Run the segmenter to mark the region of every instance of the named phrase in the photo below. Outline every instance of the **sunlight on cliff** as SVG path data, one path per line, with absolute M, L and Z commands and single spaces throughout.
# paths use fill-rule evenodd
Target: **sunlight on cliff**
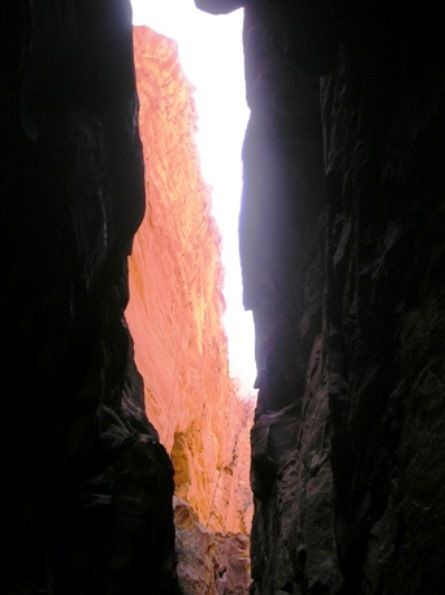
M 230 112 L 230 104 L 235 112 L 229 81 L 221 75 L 228 66 L 208 55 L 206 60 L 212 71 L 201 70 L 211 84 L 210 92 L 194 90 L 183 62 L 184 46 L 146 26 L 135 26 L 133 35 L 137 85 L 140 104 L 139 125 L 144 152 L 147 210 L 135 239 L 129 262 L 129 282 L 130 296 L 126 317 L 134 342 L 136 364 L 143 377 L 147 413 L 172 460 L 175 472 L 175 493 L 174 506 L 179 578 L 185 594 L 218 593 L 217 581 L 231 586 L 232 592 L 247 593 L 251 582 L 249 547 L 253 507 L 249 476 L 250 464 L 250 430 L 253 421 L 254 401 L 251 387 L 255 374 L 254 365 L 244 355 L 253 352 L 254 341 L 251 327 L 245 330 L 247 315 L 242 312 L 237 233 L 241 175 L 240 156 L 245 120 Z M 225 103 L 225 109 L 216 101 L 219 114 L 201 108 L 214 100 L 213 92 Z M 244 356 L 236 358 L 232 348 L 230 370 L 227 333 Z M 199 115 L 202 123 L 201 133 L 196 135 Z M 220 76 L 226 89 L 217 86 Z M 207 117 L 213 126 L 202 125 Z M 172 2 L 157 3 L 165 8 Z M 238 139 L 235 147 L 228 142 Z M 182 9 L 189 3 L 181 0 Z M 225 276 L 225 297 L 222 291 Z M 242 68 L 237 74 L 243 79 Z
M 254 333 L 251 312 L 245 312 L 242 306 L 242 289 L 238 247 L 238 219 L 242 176 L 241 149 L 248 116 L 248 110 L 245 99 L 244 65 L 242 43 L 242 10 L 217 18 L 197 10 L 192 0 L 163 0 L 156 3 L 145 0 L 132 0 L 134 24 L 146 25 L 177 42 L 182 69 L 193 86 L 193 95 L 198 115 L 196 140 L 200 156 L 200 167 L 205 180 L 210 187 L 211 209 L 221 236 L 221 257 L 224 269 L 223 290 L 225 305 L 223 319 L 228 341 L 230 374 L 239 383 L 241 396 L 252 397 L 257 393 L 253 388 L 256 372 L 254 356 Z
M 144 379 L 145 399 L 149 418 L 157 429 L 162 442 L 177 464 L 176 486 L 178 495 L 190 504 L 202 523 L 213 530 L 244 532 L 251 526 L 252 506 L 249 478 L 250 451 L 249 431 L 253 415 L 253 401 L 240 399 L 236 384 L 229 374 L 227 341 L 222 324 L 223 302 L 219 234 L 210 212 L 209 190 L 202 177 L 194 139 L 196 116 L 190 85 L 179 66 L 176 43 L 146 27 L 136 27 L 133 33 L 138 92 L 140 101 L 140 132 L 143 145 L 146 170 L 147 212 L 134 240 L 133 252 L 129 260 L 130 297 L 126 316 L 134 340 L 136 364 Z

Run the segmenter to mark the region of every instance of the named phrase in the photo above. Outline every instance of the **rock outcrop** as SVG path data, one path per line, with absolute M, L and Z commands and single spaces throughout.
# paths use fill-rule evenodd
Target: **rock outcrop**
M 141 381 L 134 365 L 131 340 L 123 317 L 128 295 L 127 260 L 134 233 L 144 214 L 143 162 L 137 124 L 137 105 L 132 49 L 131 11 L 127 0 L 35 2 L 2 2 L 0 12 L 2 71 L 2 92 L 0 100 L 2 230 L 2 410 L 1 414 L 2 524 L 3 547 L 0 592 L 5 594 L 58 593 L 65 595 L 130 595 L 176 593 L 174 564 L 173 475 L 169 460 L 145 414 Z
M 174 502 L 176 534 L 176 549 L 178 557 L 177 573 L 183 595 L 246 595 L 249 591 L 251 585 L 250 570 L 250 535 L 243 533 L 220 533 L 212 531 L 202 525 L 189 505 L 185 502 L 175 498 Z
M 445 155 L 445 50 L 436 4 L 384 3 L 367 0 L 361 3 L 197 0 L 197 6 L 217 14 L 245 4 L 244 36 L 248 98 L 252 113 L 244 149 L 244 193 L 241 217 L 241 249 L 246 307 L 253 310 L 256 326 L 259 397 L 252 437 L 255 510 L 252 537 L 252 558 L 255 593 L 438 595 L 443 591 L 445 543 L 445 442 L 445 352 L 445 268 L 444 257 L 445 197 L 442 167 Z
M 144 378 L 147 409 L 165 447 L 171 455 L 175 470 L 176 495 L 189 503 L 205 527 L 222 532 L 248 533 L 251 525 L 252 499 L 249 481 L 250 456 L 249 435 L 254 406 L 239 399 L 234 381 L 229 377 L 227 343 L 222 323 L 223 303 L 218 231 L 210 214 L 209 190 L 203 182 L 194 138 L 196 119 L 191 87 L 179 66 L 176 43 L 145 27 L 136 27 L 134 31 L 135 60 L 140 102 L 140 125 L 146 163 L 147 213 L 136 235 L 130 263 L 130 299 L 126 315 L 135 343 L 136 362 Z

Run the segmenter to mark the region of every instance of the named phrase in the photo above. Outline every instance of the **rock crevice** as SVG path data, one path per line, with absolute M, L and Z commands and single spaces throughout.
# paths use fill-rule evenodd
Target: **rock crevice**
M 179 577 L 183 592 L 198 595 L 205 593 L 246 593 L 250 582 L 249 536 L 253 507 L 249 477 L 250 455 L 249 433 L 253 418 L 254 403 L 241 401 L 235 381 L 229 377 L 227 341 L 222 324 L 224 305 L 222 290 L 223 273 L 220 258 L 220 239 L 210 211 L 210 191 L 203 181 L 194 137 L 196 121 L 192 90 L 180 67 L 176 43 L 146 27 L 134 29 L 136 69 L 140 102 L 140 125 L 146 163 L 147 213 L 135 238 L 130 264 L 130 299 L 126 315 L 135 343 L 136 362 L 144 378 L 147 411 L 173 461 L 177 504 L 175 510 Z

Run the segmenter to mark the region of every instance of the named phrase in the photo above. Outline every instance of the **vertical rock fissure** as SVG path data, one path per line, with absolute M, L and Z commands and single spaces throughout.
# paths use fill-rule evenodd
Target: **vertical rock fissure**
M 205 211 L 197 209 L 197 196 L 206 204 L 206 190 L 198 175 L 193 151 L 184 162 L 174 131 L 188 139 L 194 112 L 186 87 L 176 88 L 176 56 L 170 41 L 136 31 L 136 61 L 148 75 L 139 79 L 149 193 L 145 202 L 128 0 L 0 2 L 0 47 L 3 89 L 0 95 L 2 286 L 2 499 L 4 548 L 0 592 L 9 594 L 130 595 L 177 593 L 174 556 L 173 471 L 167 452 L 174 448 L 191 481 L 179 482 L 187 500 L 174 501 L 182 581 L 189 593 L 223 592 L 248 568 L 246 528 L 252 504 L 241 461 L 249 461 L 249 446 L 243 422 L 246 406 L 230 397 L 224 340 L 217 330 L 223 303 L 210 289 L 220 282 L 217 234 Z M 240 227 L 246 307 L 253 309 L 257 332 L 259 400 L 252 433 L 255 512 L 252 535 L 254 594 L 355 595 L 441 595 L 444 589 L 445 502 L 445 277 L 444 273 L 445 183 L 445 45 L 438 3 L 260 0 L 196 0 L 197 5 L 216 14 L 245 5 L 244 37 L 248 98 L 252 113 L 244 149 L 244 193 Z M 134 364 L 132 342 L 123 316 L 128 300 L 127 257 L 146 205 L 147 214 L 129 263 L 132 300 L 127 312 L 135 337 L 138 365 L 145 377 L 145 390 Z M 164 448 L 145 413 L 144 401 L 162 436 Z M 192 260 L 206 275 L 203 279 L 187 266 Z M 177 194 L 175 183 L 194 180 Z M 218 528 L 231 526 L 231 541 Z M 180 291 L 182 307 L 170 298 Z M 163 116 L 183 113 L 185 120 Z
M 223 326 L 222 271 L 219 234 L 210 212 L 210 193 L 202 177 L 195 140 L 196 115 L 191 87 L 180 68 L 176 43 L 146 27 L 135 27 L 134 32 L 135 61 L 140 105 L 140 128 L 146 164 L 147 206 L 146 215 L 136 235 L 130 260 L 130 298 L 126 316 L 134 340 L 136 363 L 144 379 L 146 408 L 162 442 L 171 455 L 175 471 L 175 518 L 179 581 L 185 594 L 248 593 L 250 582 L 249 534 L 252 514 L 252 497 L 249 479 L 250 456 L 249 435 L 254 403 L 240 399 L 236 383 L 229 374 L 227 341 Z

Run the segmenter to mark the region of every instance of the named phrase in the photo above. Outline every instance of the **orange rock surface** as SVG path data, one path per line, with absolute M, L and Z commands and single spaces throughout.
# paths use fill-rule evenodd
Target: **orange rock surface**
M 179 67 L 176 43 L 144 27 L 134 29 L 135 58 L 140 106 L 140 127 L 145 156 L 147 195 L 147 210 L 145 218 L 136 236 L 130 262 L 130 300 L 126 315 L 134 339 L 136 361 L 144 380 L 147 411 L 173 461 L 177 496 L 190 504 L 204 527 L 214 531 L 240 533 L 248 532 L 251 524 L 252 504 L 249 481 L 250 449 L 249 435 L 254 405 L 240 400 L 234 382 L 229 378 L 227 344 L 221 320 L 224 307 L 218 233 L 209 211 L 209 191 L 202 178 L 194 138 L 196 117 L 191 88 Z
M 189 506 L 178 498 L 174 498 L 174 506 L 176 533 L 176 550 L 178 558 L 177 572 L 183 595 L 247 595 L 250 591 L 251 584 L 250 569 L 250 540 L 247 534 L 222 534 L 211 532 L 200 524 L 194 513 Z

